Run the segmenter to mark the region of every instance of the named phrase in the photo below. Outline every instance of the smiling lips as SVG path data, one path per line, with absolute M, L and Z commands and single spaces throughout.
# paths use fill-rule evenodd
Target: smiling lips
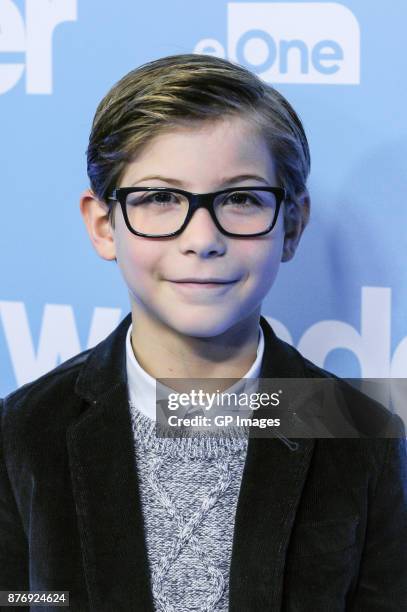
M 204 279 L 194 278 L 192 278 L 188 277 L 190 278 L 178 279 L 171 281 L 172 282 L 180 283 L 197 284 L 226 284 L 234 282 L 237 282 L 234 280 L 232 280 L 216 278 L 212 277 Z
M 209 290 L 216 291 L 224 290 L 229 287 L 235 284 L 238 281 L 222 280 L 218 279 L 215 281 L 191 280 L 187 280 L 171 281 L 172 286 L 182 292 L 186 291 L 186 294 L 199 292 L 205 292 Z

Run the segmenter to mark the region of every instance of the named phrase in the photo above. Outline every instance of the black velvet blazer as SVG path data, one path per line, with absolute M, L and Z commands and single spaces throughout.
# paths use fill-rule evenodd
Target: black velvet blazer
M 0 508 L 0 590 L 70 590 L 71 611 L 114 612 L 126 611 L 153 612 L 153 607 L 126 387 L 125 336 L 132 317 L 130 313 L 105 340 L 9 395 L 1 403 Z M 402 437 L 371 439 L 297 438 L 298 450 L 292 451 L 282 439 L 250 437 L 237 508 L 230 572 L 230 612 L 407 612 L 407 497 L 406 440 Z M 260 377 L 320 377 L 328 374 L 307 361 L 293 348 L 277 338 L 265 318 L 260 317 L 266 344 Z M 402 419 L 391 416 L 391 425 L 403 433 Z M 31 608 L 48 611 L 54 608 Z

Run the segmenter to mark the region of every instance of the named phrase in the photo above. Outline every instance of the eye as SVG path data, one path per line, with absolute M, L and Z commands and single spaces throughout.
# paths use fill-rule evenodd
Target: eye
M 152 202 L 157 204 L 161 204 L 176 203 L 178 200 L 176 194 L 169 192 L 148 192 L 145 196 L 142 201 Z
M 225 198 L 224 204 L 230 202 L 232 204 L 244 207 L 245 206 L 262 206 L 262 203 L 258 197 L 254 193 L 250 192 L 244 192 L 238 191 L 230 194 Z
M 159 206 L 165 206 L 171 204 L 175 204 L 179 201 L 177 196 L 178 195 L 170 191 L 156 191 L 158 192 L 150 191 L 144 192 L 133 192 L 128 195 L 126 201 L 127 205 L 134 206 L 138 206 L 144 204 L 148 205 L 155 204 Z

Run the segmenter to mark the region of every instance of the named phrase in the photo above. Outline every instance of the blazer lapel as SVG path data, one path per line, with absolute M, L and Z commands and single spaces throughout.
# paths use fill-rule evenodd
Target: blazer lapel
M 126 611 L 132 609 L 153 612 L 153 607 L 144 534 L 142 511 L 133 446 L 134 446 L 128 403 L 125 368 L 125 337 L 130 321 L 130 314 L 110 336 L 92 351 L 77 380 L 76 391 L 90 405 L 67 432 L 67 442 L 84 566 L 90 601 L 91 610 L 104 611 Z
M 249 441 L 246 463 L 243 475 L 235 521 L 235 527 L 230 575 L 229 612 L 255 612 L 259 610 L 276 612 L 280 610 L 286 550 L 313 451 L 314 443 L 312 439 L 302 439 L 297 451 L 292 451 L 278 439 L 252 438 Z
M 298 446 L 290 445 L 290 441 L 277 438 L 257 438 L 250 436 L 246 461 L 241 484 L 236 515 L 229 584 L 230 612 L 277 611 L 281 609 L 285 557 L 297 509 L 310 464 L 315 443 L 313 439 L 296 440 Z M 293 348 L 278 340 L 265 318 L 260 320 L 265 338 L 265 346 L 260 378 L 287 378 L 304 377 L 302 357 Z M 261 408 L 255 416 L 268 416 Z

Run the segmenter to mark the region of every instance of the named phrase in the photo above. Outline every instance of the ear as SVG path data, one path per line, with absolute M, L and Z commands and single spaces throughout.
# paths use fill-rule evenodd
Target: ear
M 96 196 L 91 189 L 86 189 L 83 193 L 80 199 L 80 210 L 88 233 L 92 243 L 99 256 L 107 260 L 114 260 L 116 257 L 116 252 L 114 236 L 114 231 L 110 223 L 108 215 L 109 211 L 108 205 Z
M 283 262 L 288 261 L 293 258 L 300 240 L 303 231 L 308 223 L 310 212 L 310 197 L 308 191 L 304 190 L 301 194 L 296 195 L 294 199 L 289 200 L 284 203 L 284 213 L 285 233 L 282 257 L 281 260 Z

